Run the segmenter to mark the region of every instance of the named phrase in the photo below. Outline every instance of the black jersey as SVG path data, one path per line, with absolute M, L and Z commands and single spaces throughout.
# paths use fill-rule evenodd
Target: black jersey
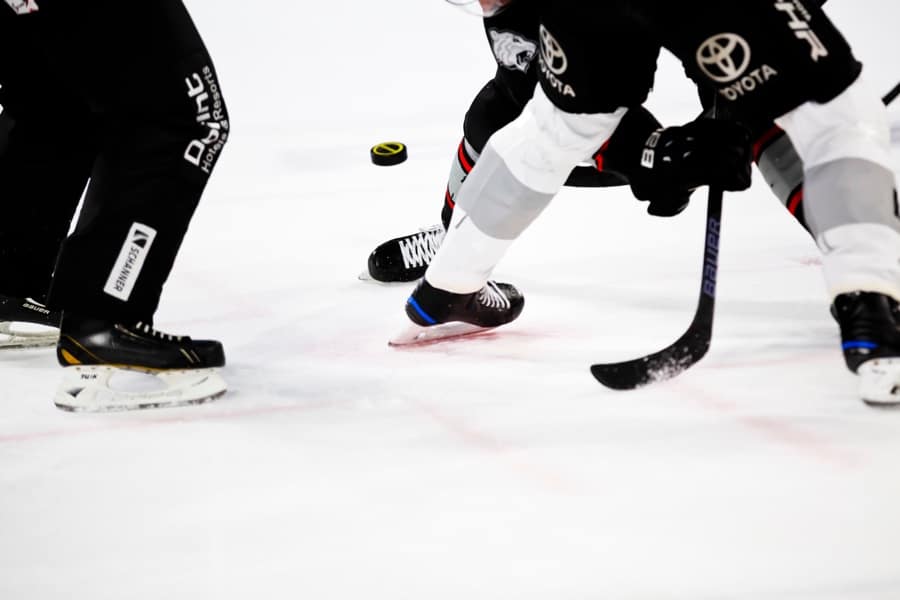
M 538 75 L 543 89 L 558 107 L 573 113 L 609 112 L 619 106 L 634 106 L 647 96 L 660 47 L 668 49 L 681 60 L 689 76 L 700 85 L 711 87 L 724 105 L 749 122 L 770 121 L 807 101 L 828 102 L 857 78 L 862 66 L 854 59 L 850 47 L 816 2 L 761 0 L 723 3 L 718 0 L 600 0 L 555 0 L 546 2 L 541 11 L 539 68 Z

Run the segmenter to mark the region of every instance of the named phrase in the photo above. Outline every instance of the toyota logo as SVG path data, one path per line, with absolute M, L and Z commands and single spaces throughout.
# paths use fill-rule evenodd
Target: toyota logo
M 540 27 L 541 49 L 541 58 L 546 68 L 555 75 L 560 75 L 566 71 L 568 64 L 567 58 L 561 46 L 551 33 L 542 25 Z
M 743 37 L 730 33 L 723 33 L 711 37 L 704 42 L 697 51 L 696 57 L 698 65 L 709 78 L 718 83 L 727 83 L 735 80 L 742 76 L 749 66 L 751 58 L 750 46 Z

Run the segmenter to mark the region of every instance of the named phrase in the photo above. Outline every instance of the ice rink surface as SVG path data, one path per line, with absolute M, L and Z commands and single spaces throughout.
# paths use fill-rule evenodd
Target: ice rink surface
M 587 372 L 591 362 L 629 358 L 664 347 L 685 330 L 696 307 L 706 192 L 679 219 L 653 219 L 623 190 L 565 190 L 509 253 L 495 277 L 518 284 L 528 298 L 522 317 L 513 325 L 481 338 L 403 351 L 389 349 L 385 341 L 406 323 L 402 308 L 411 285 L 385 286 L 357 281 L 369 251 L 382 241 L 436 222 L 463 114 L 494 68 L 479 21 L 435 0 L 249 3 L 187 0 L 218 67 L 234 131 L 188 236 L 156 321 L 162 330 L 221 338 L 227 344 L 229 393 L 219 401 L 198 407 L 103 415 L 67 414 L 50 402 L 61 373 L 51 351 L 6 352 L 0 356 L 0 598 L 7 600 L 82 599 L 527 600 L 897 600 L 900 596 L 900 412 L 869 409 L 856 398 L 854 378 L 844 368 L 814 245 L 756 176 L 752 191 L 725 197 L 717 313 L 712 350 L 698 366 L 671 382 L 624 393 L 605 390 Z M 900 9 L 894 0 L 832 0 L 830 11 L 867 64 L 866 76 L 884 92 L 898 80 Z M 673 59 L 665 58 L 650 106 L 668 123 L 691 119 L 699 108 Z M 401 166 L 381 169 L 369 163 L 368 147 L 393 138 L 408 143 L 411 157 Z

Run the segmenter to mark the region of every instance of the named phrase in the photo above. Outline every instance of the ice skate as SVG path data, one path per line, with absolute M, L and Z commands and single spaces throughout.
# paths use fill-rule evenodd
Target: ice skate
M 41 303 L 31 298 L 18 298 L 0 295 L 0 349 L 13 348 L 44 347 L 56 344 L 59 334 L 60 313 L 49 309 Z
M 106 321 L 74 317 L 67 314 L 63 319 L 57 350 L 58 361 L 65 367 L 63 380 L 55 396 L 55 405 L 64 410 L 95 412 L 127 410 L 203 403 L 221 396 L 226 390 L 226 384 L 216 370 L 226 364 L 221 342 L 209 340 L 194 340 L 186 336 L 176 336 L 157 331 L 144 322 L 128 325 Z
M 392 239 L 379 245 L 369 256 L 367 272 L 360 275 L 360 279 L 377 281 L 382 283 L 415 281 L 423 277 L 425 272 L 441 243 L 445 233 L 443 226 L 438 224 L 413 234 Z
M 389 342 L 390 346 L 404 346 L 421 344 L 478 333 L 512 322 L 519 316 L 524 305 L 524 296 L 511 284 L 488 281 L 482 289 L 474 293 L 458 294 L 436 288 L 423 279 L 407 300 L 406 313 L 413 324 Z
M 856 292 L 837 296 L 831 310 L 840 325 L 844 357 L 848 368 L 859 376 L 860 395 L 865 403 L 874 406 L 900 406 L 900 330 L 898 326 L 898 303 L 892 298 L 883 294 L 866 292 Z

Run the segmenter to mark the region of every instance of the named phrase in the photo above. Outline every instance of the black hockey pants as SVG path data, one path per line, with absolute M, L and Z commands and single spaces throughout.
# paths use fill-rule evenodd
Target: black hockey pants
M 0 118 L 0 293 L 40 298 L 50 289 L 49 303 L 54 308 L 112 320 L 152 320 L 162 289 L 203 190 L 230 132 L 228 117 L 215 71 L 206 48 L 181 1 L 42 0 L 38 3 L 21 2 L 18 14 L 5 3 L 0 4 L 0 102 L 5 111 Z M 85 201 L 74 231 L 66 237 L 82 191 Z

